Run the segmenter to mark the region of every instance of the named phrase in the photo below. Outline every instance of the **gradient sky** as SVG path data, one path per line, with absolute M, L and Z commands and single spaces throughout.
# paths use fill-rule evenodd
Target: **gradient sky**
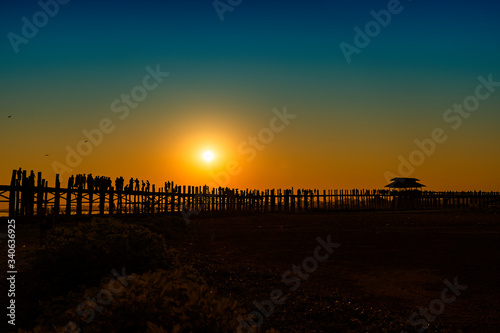
M 495 1 L 401 1 L 401 11 L 347 63 L 339 45 L 343 42 L 354 45 L 355 27 L 364 30 L 366 24 L 374 19 L 370 12 L 388 9 L 388 1 L 330 1 L 272 2 L 244 0 L 220 20 L 212 1 L 72 1 L 60 6 L 57 13 L 15 52 L 8 33 L 22 36 L 23 16 L 33 23 L 33 15 L 42 9 L 36 1 L 5 1 L 0 5 L 1 55 L 0 143 L 1 147 L 0 183 L 8 184 L 12 169 L 21 168 L 43 172 L 50 185 L 54 184 L 55 166 L 66 165 L 74 173 L 91 173 L 95 175 L 137 177 L 159 185 L 168 180 L 185 185 L 215 184 L 244 189 L 291 188 L 344 189 L 361 188 L 376 189 L 387 185 L 386 175 L 418 177 L 431 190 L 500 190 L 500 86 L 454 130 L 455 122 L 442 119 L 446 111 L 475 93 L 479 75 L 500 82 L 500 4 Z M 142 84 L 148 67 L 171 73 L 123 118 L 111 109 L 113 102 Z M 66 161 L 68 147 L 76 150 L 80 141 L 86 139 L 81 131 L 97 129 L 104 118 L 110 119 L 115 130 L 103 135 L 102 142 L 92 146 L 92 152 L 71 168 Z M 248 139 L 268 127 L 277 110 L 286 108 L 295 118 L 253 157 L 248 151 Z M 428 139 L 435 128 L 441 128 L 448 140 L 436 144 L 435 150 L 410 172 L 400 173 L 400 158 L 418 157 L 416 141 Z M 200 156 L 205 149 L 212 149 L 217 156 L 212 163 L 205 163 Z M 61 172 L 64 182 L 71 173 Z M 236 172 L 223 176 L 228 168 Z

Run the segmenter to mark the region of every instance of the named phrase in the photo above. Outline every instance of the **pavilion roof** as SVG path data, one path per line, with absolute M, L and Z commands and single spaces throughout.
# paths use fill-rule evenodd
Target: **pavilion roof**
M 391 179 L 392 183 L 389 184 L 384 187 L 395 188 L 419 188 L 424 187 L 426 186 L 417 182 L 421 180 L 414 178 L 407 178 L 398 177 Z

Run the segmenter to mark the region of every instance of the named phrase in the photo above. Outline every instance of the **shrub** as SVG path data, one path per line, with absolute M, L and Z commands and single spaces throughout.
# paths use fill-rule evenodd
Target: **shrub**
M 165 239 L 160 235 L 152 232 L 147 228 L 133 224 L 126 224 L 115 219 L 95 219 L 90 223 L 80 223 L 73 227 L 56 227 L 49 232 L 46 241 L 46 248 L 40 250 L 37 254 L 34 265 L 35 274 L 39 273 L 39 280 L 43 291 L 53 296 L 64 295 L 79 285 L 92 286 L 98 284 L 101 278 L 110 274 L 112 269 L 120 270 L 124 266 L 128 273 L 132 272 L 139 273 L 158 268 L 168 268 L 176 264 L 177 260 L 175 251 L 168 248 Z
M 234 331 L 236 324 L 237 303 L 231 299 L 217 295 L 190 266 L 169 271 L 161 270 L 146 273 L 135 278 L 122 294 L 118 295 L 114 301 L 102 314 L 102 319 L 95 322 L 95 326 L 91 330 L 99 329 L 103 332 L 107 332 L 113 329 L 120 331 L 133 331 L 142 332 L 158 330 L 165 330 L 169 332 L 223 332 Z
M 122 291 L 113 295 L 112 301 L 93 317 L 92 321 L 88 322 L 73 308 L 67 310 L 65 320 L 72 320 L 77 326 L 74 331 L 99 333 L 104 332 L 147 332 L 151 333 L 172 332 L 180 333 L 187 332 L 234 332 L 238 326 L 237 317 L 244 314 L 244 310 L 238 307 L 237 302 L 227 297 L 220 296 L 211 288 L 207 284 L 190 265 L 168 271 L 162 269 L 152 272 L 148 272 L 138 275 L 134 274 Z M 59 317 L 56 323 L 45 321 L 36 328 L 42 331 L 46 328 L 60 332 L 64 331 L 64 324 Z M 98 288 L 88 288 L 80 299 L 95 298 Z M 269 329 L 269 333 L 278 332 Z M 92 308 L 89 304 L 87 310 Z M 107 285 L 103 284 L 102 289 Z

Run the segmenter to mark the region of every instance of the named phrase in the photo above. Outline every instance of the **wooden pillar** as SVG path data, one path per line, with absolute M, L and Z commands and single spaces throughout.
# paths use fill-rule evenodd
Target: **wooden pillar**
M 275 189 L 272 189 L 270 194 L 271 198 L 270 197 L 271 203 L 271 211 L 273 211 L 274 213 L 275 207 L 275 202 L 276 204 L 275 199 L 276 201 L 275 194 Z
M 320 192 L 318 188 L 316 191 L 315 189 L 316 193 L 316 199 L 317 203 L 316 208 L 319 209 L 320 209 Z
M 20 215 L 21 207 L 20 208 L 21 200 L 21 190 L 22 172 L 21 175 L 15 181 L 16 188 L 15 193 L 15 208 L 16 216 Z
M 221 211 L 225 211 L 225 196 L 224 189 L 221 187 L 219 187 L 219 199 L 220 209 Z M 247 191 L 248 193 L 248 190 Z
M 122 197 L 123 189 L 120 191 L 116 190 L 116 197 L 117 195 L 116 202 L 115 209 L 114 209 L 117 214 L 120 214 L 122 210 Z M 115 185 L 116 187 L 116 183 L 115 181 Z
M 301 190 L 299 189 L 298 188 L 295 194 L 293 194 L 294 190 L 292 188 L 293 212 L 299 211 L 301 210 L 301 206 L 300 197 Z
M 66 200 L 66 215 L 71 215 L 71 203 L 72 189 L 68 187 L 66 190 L 67 191 Z
M 58 215 L 60 211 L 60 185 L 59 174 L 56 174 L 55 185 L 54 200 L 54 204 L 53 213 L 56 215 Z
M 91 215 L 92 215 L 93 209 L 93 196 L 94 192 L 93 183 L 91 188 L 88 189 L 89 203 L 89 209 L 88 214 Z
M 165 181 L 165 186 L 164 188 L 165 190 L 163 194 L 165 202 L 163 204 L 166 206 L 163 209 L 163 210 L 165 213 L 168 212 L 168 185 Z
M 172 183 L 172 188 L 169 190 L 171 191 L 170 194 L 170 211 L 173 212 L 174 212 L 175 202 L 175 190 L 173 186 L 173 184 Z
M 198 192 L 198 188 L 195 188 L 191 186 L 188 186 L 187 199 L 187 204 L 190 209 L 194 209 L 198 211 L 199 211 L 198 204 L 197 196 Z
M 43 183 L 44 190 L 43 194 L 44 198 L 43 199 L 43 203 L 45 211 L 46 213 L 48 210 L 48 182 L 44 180 Z
M 36 205 L 36 213 L 39 217 L 42 213 L 43 209 L 43 195 L 44 197 L 43 190 L 43 186 L 42 173 L 38 171 L 37 178 L 37 186 L 35 191 L 37 200 Z
M 185 207 L 186 203 L 186 187 L 184 184 L 182 187 L 182 207 Z
M 104 215 L 105 208 L 105 204 L 106 194 L 104 187 L 103 186 L 100 190 L 100 198 L 99 209 L 100 215 Z
M 309 201 L 308 195 L 309 197 L 309 190 L 304 190 L 304 211 L 308 211 L 309 209 L 309 203 L 308 199 Z
M 27 199 L 26 201 L 27 195 L 27 183 L 26 170 L 23 170 L 21 180 L 19 185 L 20 185 L 20 206 L 19 215 L 23 217 L 26 213 Z
M 285 211 L 289 211 L 290 209 L 290 201 L 289 203 L 290 197 L 290 190 L 288 189 L 285 190 L 285 194 L 284 201 L 285 205 L 284 207 Z
M 27 203 L 28 212 L 28 216 L 32 217 L 34 215 L 35 199 L 35 185 L 34 181 L 30 176 L 27 182 L 28 186 L 27 185 L 28 194 L 27 199 L 28 205 Z
M 129 187 L 129 192 L 125 194 L 125 205 L 127 215 L 132 213 L 132 197 L 131 190 Z
M 114 188 L 115 187 L 111 186 L 109 192 L 109 215 L 113 215 L 114 213 Z
M 144 191 L 141 191 L 139 193 L 140 200 L 139 207 L 139 211 L 140 213 L 144 213 L 144 207 L 145 209 L 144 202 Z M 142 190 L 142 188 L 140 189 Z
M 81 216 L 82 214 L 82 207 L 83 189 L 83 184 L 81 184 L 78 186 L 77 193 L 77 203 L 76 212 L 77 216 Z
M 151 201 L 151 213 L 155 213 L 156 201 L 156 197 L 155 192 L 156 194 L 155 184 L 152 184 Z
M 180 211 L 182 207 L 182 201 L 184 198 L 182 190 L 183 190 L 182 186 L 177 186 L 176 193 L 177 191 L 177 205 L 178 211 Z
M 9 201 L 9 218 L 16 217 L 18 212 L 16 210 L 16 200 L 18 189 L 16 185 L 16 179 L 17 171 L 13 169 L 10 186 Z
M 215 211 L 215 190 L 216 189 L 212 188 L 211 195 L 210 200 L 211 198 L 211 210 L 212 212 Z

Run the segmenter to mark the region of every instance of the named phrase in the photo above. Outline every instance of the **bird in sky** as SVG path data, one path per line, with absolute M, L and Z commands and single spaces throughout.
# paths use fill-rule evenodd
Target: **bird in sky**
M 49 156 L 49 154 L 45 154 L 45 157 Z
M 13 115 L 8 115 L 8 118 L 11 118 L 12 116 Z

